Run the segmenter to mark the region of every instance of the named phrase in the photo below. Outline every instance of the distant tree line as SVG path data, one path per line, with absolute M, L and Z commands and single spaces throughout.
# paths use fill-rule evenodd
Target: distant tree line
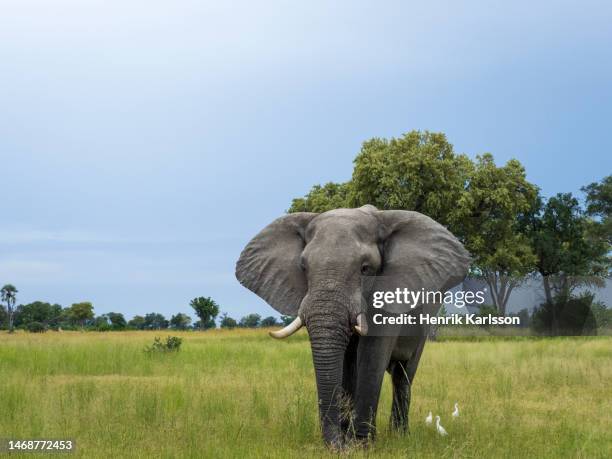
M 41 301 L 24 304 L 14 305 L 18 291 L 12 284 L 6 284 L 2 290 L 2 305 L 0 305 L 0 329 L 23 329 L 35 332 L 43 332 L 49 329 L 58 330 L 118 331 L 125 330 L 160 330 L 164 329 L 185 330 L 205 330 L 217 328 L 216 320 L 220 309 L 217 303 L 209 297 L 194 298 L 190 304 L 199 319 L 193 323 L 190 316 L 179 311 L 168 319 L 161 313 L 153 312 L 143 315 L 136 315 L 128 321 L 122 313 L 111 312 L 96 316 L 92 302 L 83 302 L 75 303 L 68 307 Z M 279 322 L 274 316 L 263 318 L 258 314 L 248 314 L 237 321 L 224 312 L 220 317 L 219 328 L 250 328 L 267 327 L 289 323 L 293 318 L 282 316 Z

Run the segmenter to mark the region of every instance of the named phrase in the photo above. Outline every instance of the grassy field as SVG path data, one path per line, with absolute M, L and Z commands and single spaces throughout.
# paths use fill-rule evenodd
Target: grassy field
M 177 333 L 185 339 L 179 354 L 147 355 L 142 350 L 157 334 L 152 332 L 101 333 L 53 332 L 38 334 L 0 332 L 0 437 L 34 438 L 39 437 L 74 438 L 77 443 L 77 454 L 70 457 L 332 457 L 322 444 L 318 426 L 315 386 L 309 346 L 305 332 L 282 342 L 271 340 L 262 329 Z M 612 338 L 502 339 L 469 342 L 451 341 L 428 343 L 413 387 L 410 436 L 398 436 L 388 431 L 390 408 L 390 382 L 385 380 L 378 420 L 380 437 L 368 450 L 353 450 L 344 454 L 357 457 L 585 457 L 612 457 Z M 422 421 L 429 410 L 441 415 L 449 436 L 443 439 Z M 454 401 L 459 401 L 462 415 L 453 422 L 450 415 Z

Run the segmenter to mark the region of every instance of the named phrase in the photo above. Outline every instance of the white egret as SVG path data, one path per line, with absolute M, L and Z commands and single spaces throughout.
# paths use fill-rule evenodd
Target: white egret
M 425 417 L 425 422 L 427 425 L 431 425 L 433 420 L 432 412 L 430 411 L 426 418 Z
M 458 404 L 457 401 L 454 405 L 454 410 L 452 414 L 452 417 L 455 418 L 459 417 L 459 411 Z
M 441 424 L 440 426 L 440 416 L 437 416 L 435 417 L 436 421 L 436 427 L 438 434 L 440 434 L 442 436 L 446 436 L 447 434 L 447 432 Z

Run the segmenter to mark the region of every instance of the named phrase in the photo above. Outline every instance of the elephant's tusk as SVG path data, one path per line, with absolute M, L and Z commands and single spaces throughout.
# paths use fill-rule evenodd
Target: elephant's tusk
M 271 337 L 278 339 L 282 339 L 290 336 L 299 330 L 303 325 L 301 318 L 298 316 L 295 320 L 288 325 L 282 329 L 277 331 L 272 331 L 269 333 Z
M 355 331 L 361 336 L 366 336 L 368 332 L 368 328 L 364 313 L 360 313 L 357 317 L 356 319 L 358 324 L 354 326 Z

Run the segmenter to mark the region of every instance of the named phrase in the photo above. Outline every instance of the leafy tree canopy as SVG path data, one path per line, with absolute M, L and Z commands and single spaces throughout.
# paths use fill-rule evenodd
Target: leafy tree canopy
M 198 297 L 191 300 L 190 305 L 195 311 L 197 315 L 200 319 L 199 324 L 200 328 L 204 329 L 211 328 L 215 328 L 215 319 L 219 312 L 219 306 L 214 300 L 209 297 Z
M 534 267 L 536 259 L 531 248 L 529 239 L 520 229 L 518 223 L 520 217 L 531 210 L 537 194 L 537 188 L 526 180 L 525 170 L 518 160 L 510 160 L 505 166 L 496 166 L 492 154 L 486 154 L 477 157 L 469 177 L 469 181 L 457 204 L 454 225 L 456 231 L 473 258 L 473 273 L 483 277 L 487 282 L 495 306 L 500 314 L 505 315 L 507 302 L 512 291 Z
M 84 327 L 87 321 L 94 319 L 94 310 L 93 306 L 91 302 L 81 302 L 72 304 L 69 311 L 70 316 L 73 320 L 81 325 L 81 327 Z
M 261 320 L 261 327 L 271 327 L 277 325 L 278 323 L 276 318 L 272 316 L 270 316 Z
M 349 200 L 350 186 L 350 182 L 342 183 L 336 183 L 330 182 L 322 186 L 316 184 L 305 197 L 293 199 L 292 205 L 288 211 L 289 213 L 298 212 L 315 212 L 319 213 L 338 208 L 343 208 L 350 207 Z
M 105 315 L 107 316 L 113 330 L 122 330 L 126 328 L 127 324 L 127 323 L 122 313 L 110 312 Z
M 144 329 L 164 329 L 168 328 L 169 324 L 168 320 L 160 313 L 150 313 L 145 315 L 144 320 Z
M 350 199 L 351 207 L 358 207 L 369 203 L 381 209 L 398 209 L 418 211 L 447 226 L 452 223 L 457 203 L 463 192 L 473 165 L 468 157 L 462 154 L 456 154 L 444 134 L 438 133 L 412 131 L 399 138 L 384 139 L 375 138 L 365 142 L 354 161 Z
M 553 305 L 553 290 L 563 298 L 567 299 L 574 288 L 580 285 L 589 285 L 602 286 L 604 278 L 608 276 L 610 267 L 609 246 L 605 241 L 589 239 L 588 234 L 589 221 L 576 198 L 570 193 L 560 193 L 544 202 L 539 198 L 534 211 L 524 217 L 524 224 L 536 257 L 536 270 L 542 277 L 547 303 Z M 557 313 L 553 307 L 552 312 Z
M 452 224 L 456 206 L 468 180 L 473 165 L 467 156 L 454 153 L 453 148 L 442 133 L 412 131 L 399 138 L 384 139 L 374 138 L 363 143 L 361 150 L 355 159 L 352 179 L 345 183 L 328 183 L 323 186 L 315 185 L 306 196 L 294 199 L 288 212 L 308 211 L 313 212 L 322 212 L 336 208 L 347 207 L 359 207 L 366 204 L 371 204 L 381 209 L 399 209 L 419 211 L 446 225 Z
M 262 317 L 258 314 L 250 314 L 246 316 L 245 316 L 240 319 L 239 325 L 240 327 L 251 328 L 256 328 L 260 326 L 261 318 Z
M 60 321 L 62 317 L 62 307 L 58 304 L 52 304 L 40 301 L 36 301 L 25 305 L 18 305 L 15 315 L 15 326 L 19 327 L 23 327 L 33 322 L 39 322 L 47 325 L 48 326 L 56 326 Z
M 170 326 L 175 329 L 184 330 L 188 328 L 191 322 L 191 318 L 187 315 L 182 313 L 177 313 L 171 317 L 170 322 Z
M 221 318 L 220 327 L 223 328 L 228 328 L 230 329 L 234 328 L 238 326 L 238 324 L 234 318 L 229 317 L 227 313 L 224 313 Z
M 15 308 L 17 289 L 14 285 L 10 284 L 5 284 L 0 290 L 0 298 L 6 305 L 6 309 L 8 317 L 8 323 L 10 332 L 13 332 L 14 325 L 13 323 Z
M 586 202 L 587 206 L 586 211 L 589 216 L 598 218 L 595 222 L 590 222 L 588 230 L 591 235 L 598 239 L 606 240 L 608 246 L 612 245 L 612 174 L 597 182 L 592 183 L 582 188 L 582 191 L 586 193 Z
M 128 322 L 128 326 L 135 329 L 144 329 L 145 327 L 145 320 L 144 316 L 136 315 Z

